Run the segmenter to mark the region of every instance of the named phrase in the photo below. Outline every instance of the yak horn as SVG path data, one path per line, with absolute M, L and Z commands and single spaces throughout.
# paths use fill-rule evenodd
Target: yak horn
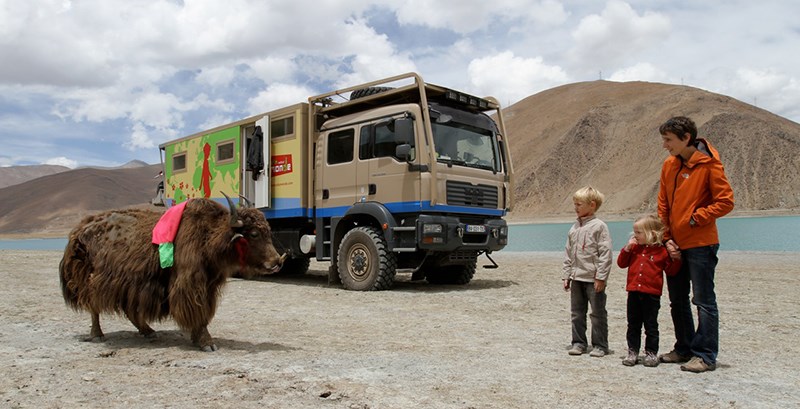
M 241 195 L 239 195 L 240 198 L 243 202 L 244 200 L 245 206 L 243 207 L 249 208 L 253 208 L 254 206 L 252 202 L 248 200 L 245 196 Z
M 241 219 L 239 219 L 238 213 L 229 196 L 222 191 L 222 194 L 226 199 L 229 205 L 230 213 L 231 217 L 230 222 L 230 226 L 234 228 L 242 227 L 243 223 Z

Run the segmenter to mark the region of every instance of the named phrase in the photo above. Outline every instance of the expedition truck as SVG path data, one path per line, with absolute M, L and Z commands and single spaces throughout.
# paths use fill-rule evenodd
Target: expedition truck
M 485 254 L 491 263 L 486 268 L 498 267 L 489 254 L 506 247 L 509 229 L 503 217 L 512 208 L 513 170 L 500 108 L 497 99 L 477 97 L 425 82 L 417 73 L 409 73 L 314 96 L 303 102 L 237 121 L 159 145 L 164 172 L 164 205 L 171 206 L 191 198 L 206 197 L 224 201 L 222 193 L 263 211 L 271 226 L 275 247 L 288 256 L 281 271 L 285 274 L 305 274 L 312 259 L 330 261 L 329 278 L 352 290 L 389 290 L 397 272 L 412 274 L 411 280 L 425 279 L 434 284 L 467 284 L 474 276 L 479 255 Z

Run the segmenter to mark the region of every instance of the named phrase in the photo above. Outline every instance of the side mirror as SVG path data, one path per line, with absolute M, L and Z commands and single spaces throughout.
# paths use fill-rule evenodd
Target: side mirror
M 394 129 L 395 141 L 400 144 L 410 144 L 414 139 L 414 130 L 413 126 L 414 122 L 411 118 L 400 118 L 395 120 L 394 121 Z
M 405 143 L 396 146 L 395 151 L 395 156 L 402 161 L 408 162 L 411 158 L 411 152 L 412 148 L 410 144 Z

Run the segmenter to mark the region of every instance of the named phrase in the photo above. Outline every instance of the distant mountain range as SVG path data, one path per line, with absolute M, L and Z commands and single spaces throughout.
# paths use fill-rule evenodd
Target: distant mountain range
M 655 83 L 594 81 L 566 85 L 535 94 L 505 109 L 503 113 L 515 170 L 515 208 L 508 218 L 513 221 L 573 217 L 572 193 L 583 185 L 593 185 L 607 196 L 599 215 L 623 217 L 655 210 L 660 168 L 667 154 L 663 147 L 657 127 L 671 116 L 685 115 L 695 119 L 701 137 L 707 138 L 719 151 L 735 193 L 736 213 L 745 214 L 771 212 L 800 213 L 800 124 L 796 123 L 735 99 L 690 87 Z M 153 178 L 162 167 L 134 161 L 119 168 L 84 168 L 72 170 L 57 166 L 15 167 L 0 168 L 0 218 L 0 234 L 15 234 L 63 236 L 85 215 L 107 209 L 133 206 L 148 207 L 158 183 Z
M 153 178 L 161 169 L 161 165 L 129 166 L 124 166 L 112 169 L 90 168 L 68 169 L 64 171 L 40 177 L 0 189 L 0 234 L 29 234 L 41 236 L 63 236 L 86 215 L 109 209 L 135 206 L 140 207 L 149 207 L 149 200 L 155 196 L 158 181 Z

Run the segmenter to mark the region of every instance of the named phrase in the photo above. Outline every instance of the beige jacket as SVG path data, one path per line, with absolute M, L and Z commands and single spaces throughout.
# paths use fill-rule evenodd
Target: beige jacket
M 584 282 L 593 282 L 597 280 L 606 281 L 610 272 L 613 261 L 611 237 L 607 225 L 593 215 L 578 219 L 569 231 L 565 249 L 566 257 L 563 264 L 562 279 L 569 279 Z

